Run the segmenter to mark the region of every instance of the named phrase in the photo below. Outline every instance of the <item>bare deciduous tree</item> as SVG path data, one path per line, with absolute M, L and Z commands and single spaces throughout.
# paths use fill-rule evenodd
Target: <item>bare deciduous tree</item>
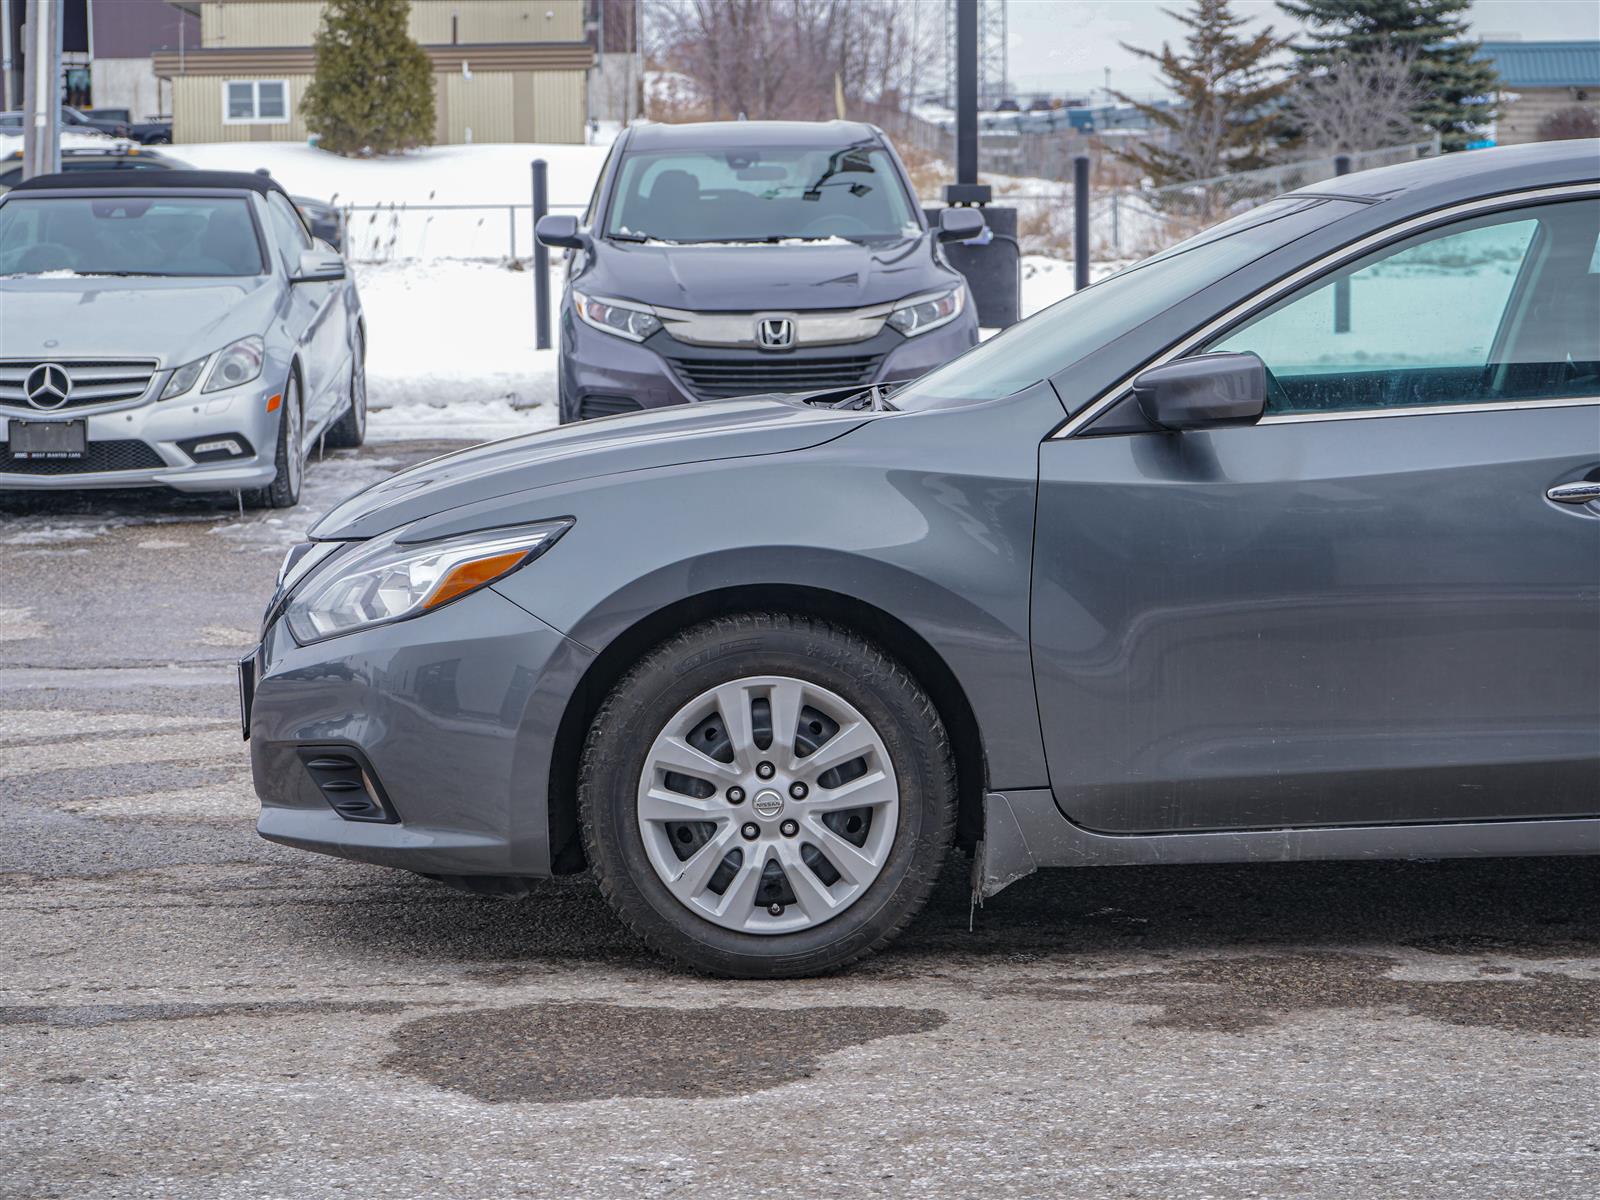
M 1350 56 L 1298 78 L 1287 100 L 1295 123 L 1308 147 L 1323 153 L 1352 152 L 1391 146 L 1418 139 L 1423 132 L 1414 115 L 1424 97 L 1409 56 L 1395 47 L 1380 47 L 1368 52 Z
M 752 119 L 825 119 L 837 115 L 837 96 L 842 94 L 848 116 L 889 122 L 902 108 L 919 71 L 927 70 L 938 46 L 937 10 L 917 0 L 669 0 L 652 8 L 648 51 L 658 63 L 691 79 L 705 102 L 706 115 L 729 118 L 742 114 Z

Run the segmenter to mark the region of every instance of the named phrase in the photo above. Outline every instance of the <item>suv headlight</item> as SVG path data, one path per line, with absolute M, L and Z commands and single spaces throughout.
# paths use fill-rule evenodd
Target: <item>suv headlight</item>
M 573 291 L 572 299 L 579 318 L 594 328 L 635 341 L 642 341 L 661 328 L 663 324 L 648 308 L 619 301 L 592 298 Z
M 334 560 L 325 577 L 314 568 L 286 609 L 287 626 L 297 642 L 304 644 L 415 616 L 442 606 L 504 577 L 541 555 L 573 524 L 569 518 L 514 529 L 488 532 L 430 543 L 398 545 L 391 534 L 368 543 Z
M 899 305 L 888 317 L 888 324 L 909 338 L 944 325 L 955 319 L 965 309 L 966 285 L 959 285 L 943 293 L 915 297 Z
M 234 342 L 219 353 L 202 389 L 203 394 L 237 386 L 250 382 L 260 375 L 264 356 L 264 343 L 261 337 L 253 335 Z

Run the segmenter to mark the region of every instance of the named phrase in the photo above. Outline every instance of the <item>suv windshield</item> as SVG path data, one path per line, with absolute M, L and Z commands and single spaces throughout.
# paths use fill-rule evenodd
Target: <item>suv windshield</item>
M 34 275 L 60 271 L 86 275 L 126 275 L 220 277 L 252 276 L 266 273 L 255 224 L 246 200 L 237 197 L 135 196 L 32 197 L 22 193 L 0 205 L 0 275 Z
M 860 144 L 841 147 L 650 151 L 626 155 L 609 211 L 606 235 L 614 239 L 682 243 L 741 242 L 779 242 L 792 239 L 820 240 L 834 237 L 856 240 L 902 239 L 921 233 L 917 213 L 894 161 L 882 147 Z
M 993 337 L 958 358 L 892 394 L 893 407 L 904 410 L 946 407 L 1007 396 L 1052 376 L 1159 313 L 1271 251 L 1361 206 L 1349 201 L 1289 198 L 1269 202 L 1092 285 Z

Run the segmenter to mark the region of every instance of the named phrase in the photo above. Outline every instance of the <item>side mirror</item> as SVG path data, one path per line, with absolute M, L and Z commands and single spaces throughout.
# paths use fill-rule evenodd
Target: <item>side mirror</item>
M 1266 405 L 1266 370 L 1263 361 L 1253 353 L 1212 353 L 1179 359 L 1144 371 L 1133 379 L 1132 390 L 1140 410 L 1150 422 L 1162 429 L 1183 430 L 1253 423 L 1261 417 Z
M 582 249 L 587 245 L 588 237 L 580 231 L 577 217 L 567 214 L 547 214 L 538 221 L 535 230 L 536 238 L 546 246 L 569 249 Z
M 307 283 L 340 281 L 346 278 L 346 265 L 339 253 L 314 249 L 304 251 L 300 254 L 298 267 L 291 277 L 291 283 Z
M 940 242 L 955 242 L 969 240 L 982 234 L 986 226 L 985 218 L 978 209 L 967 207 L 951 207 L 940 210 L 937 237 Z

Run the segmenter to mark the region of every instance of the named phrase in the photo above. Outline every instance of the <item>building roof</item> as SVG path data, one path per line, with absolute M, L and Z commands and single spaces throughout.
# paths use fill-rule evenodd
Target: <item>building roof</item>
M 1482 55 L 1490 60 L 1508 89 L 1582 87 L 1600 87 L 1600 40 L 1575 41 L 1517 41 L 1483 42 Z
M 251 190 L 265 194 L 274 191 L 288 195 L 279 182 L 262 173 L 196 170 L 148 171 L 106 170 L 102 171 L 78 171 L 37 176 L 18 184 L 12 189 L 13 193 L 36 190 L 81 190 L 106 189 L 128 192 L 142 192 L 150 189 L 203 190 Z

